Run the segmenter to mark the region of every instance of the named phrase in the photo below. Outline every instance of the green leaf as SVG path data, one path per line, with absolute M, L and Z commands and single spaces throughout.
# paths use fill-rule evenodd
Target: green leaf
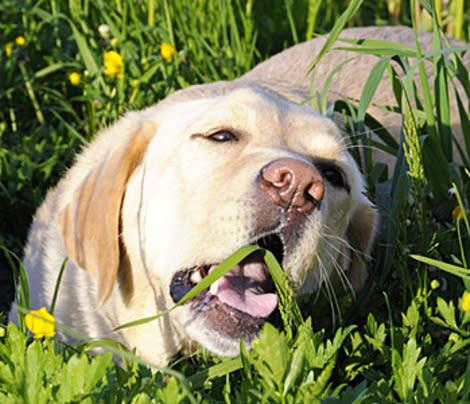
M 401 358 L 397 350 L 393 349 L 392 354 L 396 358 L 393 362 L 393 373 L 394 387 L 400 398 L 404 402 L 409 402 L 417 379 L 421 374 L 423 368 L 427 358 L 423 358 L 418 361 L 422 349 L 418 347 L 415 338 L 410 338 L 407 343 L 403 348 L 403 355 Z
M 256 348 L 256 351 L 259 355 L 259 359 L 254 365 L 260 372 L 264 373 L 264 377 L 267 377 L 274 381 L 276 387 L 282 389 L 285 374 L 289 358 L 288 346 L 287 339 L 284 333 L 278 331 L 274 326 L 269 323 L 266 323 L 259 336 L 260 341 Z M 259 365 L 267 365 L 267 370 L 265 367 Z
M 291 355 L 284 383 L 283 394 L 286 395 L 291 388 L 291 387 L 295 386 L 294 384 L 301 374 L 304 368 L 305 358 L 305 342 L 299 342 L 294 349 L 294 351 Z
M 456 322 L 455 309 L 452 301 L 448 302 L 448 303 L 443 299 L 439 296 L 437 299 L 437 307 L 439 312 L 445 321 L 447 325 L 454 329 L 458 329 L 457 323 Z
M 207 381 L 216 378 L 225 376 L 242 368 L 243 366 L 242 358 L 238 357 L 237 358 L 224 360 L 224 361 L 218 364 L 212 366 L 206 369 L 200 371 L 189 377 L 188 380 L 195 389 L 201 386 Z

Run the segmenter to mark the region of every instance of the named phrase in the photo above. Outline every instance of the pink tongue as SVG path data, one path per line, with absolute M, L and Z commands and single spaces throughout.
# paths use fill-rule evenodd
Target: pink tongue
M 276 294 L 272 293 L 265 293 L 262 288 L 262 283 L 268 281 L 262 264 L 258 264 L 250 263 L 245 271 L 238 266 L 217 281 L 217 295 L 220 301 L 228 305 L 254 317 L 263 318 L 268 317 L 276 308 L 278 304 L 278 300 Z

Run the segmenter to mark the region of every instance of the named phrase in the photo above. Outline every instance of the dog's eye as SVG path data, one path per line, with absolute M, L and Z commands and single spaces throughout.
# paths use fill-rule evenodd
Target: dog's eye
M 347 189 L 348 193 L 350 189 L 346 181 L 342 170 L 334 166 L 327 165 L 318 167 L 319 168 L 325 180 L 335 187 Z
M 234 134 L 228 131 L 220 131 L 208 136 L 208 140 L 209 139 L 215 142 L 234 142 L 238 140 L 238 137 Z

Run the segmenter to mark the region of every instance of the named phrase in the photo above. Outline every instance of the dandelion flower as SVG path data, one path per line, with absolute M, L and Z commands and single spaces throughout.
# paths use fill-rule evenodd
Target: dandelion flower
M 462 220 L 463 218 L 463 211 L 461 207 L 459 205 L 452 210 L 452 216 L 454 220 Z
M 15 43 L 19 46 L 23 46 L 26 42 L 25 38 L 23 36 L 19 36 L 15 39 Z
M 123 60 L 121 56 L 118 52 L 112 50 L 105 53 L 104 62 L 106 69 L 104 72 L 107 75 L 113 77 L 121 73 L 124 64 Z
M 5 52 L 7 56 L 7 57 L 11 57 L 12 53 L 12 49 L 14 44 L 13 42 L 8 42 L 7 44 L 6 42 L 5 48 Z
M 53 337 L 55 334 L 55 318 L 49 313 L 45 307 L 43 307 L 38 310 L 34 310 L 29 312 L 25 317 L 25 324 L 28 329 L 34 334 L 34 338 L 38 339 L 44 337 Z
M 470 292 L 466 291 L 465 291 L 462 298 L 462 304 L 464 311 L 469 312 L 470 312 Z
M 68 75 L 69 80 L 72 85 L 77 86 L 80 84 L 81 80 L 81 76 L 80 74 L 76 72 L 73 72 Z
M 163 43 L 160 47 L 160 52 L 161 56 L 167 61 L 170 62 L 174 59 L 173 58 L 177 53 L 176 48 L 172 45 L 167 43 Z

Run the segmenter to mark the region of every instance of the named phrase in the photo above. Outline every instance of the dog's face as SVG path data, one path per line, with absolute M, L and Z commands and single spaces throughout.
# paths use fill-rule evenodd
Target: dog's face
M 157 311 L 168 308 L 180 299 L 219 263 L 239 248 L 248 244 L 257 244 L 272 251 L 281 263 L 294 290 L 298 295 L 315 291 L 333 273 L 351 272 L 353 283 L 360 284 L 364 273 L 363 255 L 367 253 L 374 234 L 375 213 L 365 197 L 360 173 L 335 125 L 306 107 L 290 103 L 262 89 L 242 88 L 220 95 L 167 104 L 149 109 L 139 116 L 138 128 L 129 143 L 115 151 L 94 173 L 89 175 L 76 193 L 76 198 L 61 213 L 61 226 L 68 252 L 74 260 L 97 277 L 101 296 L 105 299 L 116 293 L 125 293 L 128 306 L 136 306 L 150 284 Z M 254 253 L 200 295 L 171 313 L 171 320 L 187 340 L 194 340 L 218 355 L 238 354 L 240 338 L 249 345 L 278 306 L 274 286 L 260 254 Z M 94 221 L 94 247 L 84 242 L 86 221 Z M 96 212 L 92 218 L 84 211 L 84 205 Z M 109 189 L 107 194 L 94 196 L 99 188 Z M 156 313 L 146 312 L 143 318 Z M 109 185 L 95 186 L 103 181 Z

